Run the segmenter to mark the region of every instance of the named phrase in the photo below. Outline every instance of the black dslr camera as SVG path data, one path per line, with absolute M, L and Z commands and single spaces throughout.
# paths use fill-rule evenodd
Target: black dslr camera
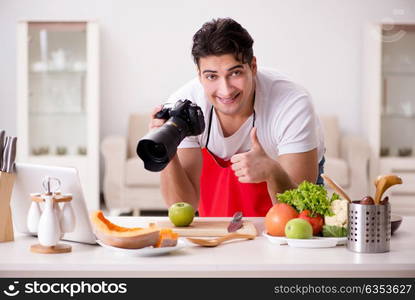
M 143 160 L 145 168 L 150 171 L 159 171 L 163 170 L 176 153 L 178 146 L 183 139 L 188 136 L 195 136 L 203 133 L 205 126 L 203 113 L 200 107 L 188 100 L 180 100 L 172 107 L 165 107 L 155 115 L 155 118 L 169 120 L 160 127 L 154 130 L 145 135 L 138 143 L 136 151 L 139 157 Z

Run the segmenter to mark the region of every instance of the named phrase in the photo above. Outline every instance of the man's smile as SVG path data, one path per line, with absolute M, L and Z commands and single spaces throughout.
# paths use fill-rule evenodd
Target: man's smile
M 236 94 L 232 97 L 223 98 L 218 96 L 216 96 L 216 99 L 220 102 L 224 104 L 230 104 L 236 101 L 239 97 L 241 93 L 240 92 Z

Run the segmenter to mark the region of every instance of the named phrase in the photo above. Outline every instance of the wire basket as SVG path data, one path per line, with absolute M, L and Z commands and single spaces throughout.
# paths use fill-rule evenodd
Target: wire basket
M 391 220 L 390 205 L 389 203 L 380 205 L 366 205 L 352 202 L 348 204 L 348 225 L 347 248 L 352 251 L 366 253 L 375 253 L 388 252 L 390 249 L 391 227 Z

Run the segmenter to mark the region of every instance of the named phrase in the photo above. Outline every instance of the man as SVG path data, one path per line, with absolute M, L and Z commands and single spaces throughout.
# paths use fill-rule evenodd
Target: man
M 206 126 L 204 133 L 198 136 L 185 138 L 180 145 L 176 155 L 161 173 L 161 189 L 167 205 L 182 201 L 190 203 L 198 211 L 200 216 L 231 216 L 237 211 L 242 211 L 245 216 L 264 216 L 272 205 L 277 202 L 276 194 L 295 187 L 304 180 L 321 183 L 324 146 L 321 130 L 309 96 L 305 90 L 275 71 L 257 68 L 257 62 L 252 50 L 253 40 L 247 31 L 234 20 L 227 18 L 214 20 L 203 25 L 193 38 L 192 54 L 198 71 L 198 77 L 187 84 L 170 97 L 169 102 L 174 102 L 180 99 L 188 99 L 200 106 L 204 114 Z M 162 108 L 158 106 L 153 112 L 150 130 L 159 127 L 166 121 L 153 117 Z

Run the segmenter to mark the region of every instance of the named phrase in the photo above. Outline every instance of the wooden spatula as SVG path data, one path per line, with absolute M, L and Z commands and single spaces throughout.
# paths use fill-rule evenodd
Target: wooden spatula
M 213 247 L 217 246 L 223 242 L 234 239 L 255 239 L 256 235 L 245 234 L 241 234 L 234 232 L 233 232 L 217 238 L 209 239 L 188 238 L 186 239 L 193 243 L 201 246 L 208 247 Z
M 348 200 L 346 201 L 352 202 L 350 198 L 347 194 L 335 181 L 325 174 L 321 174 L 321 176 L 333 190 L 337 192 L 342 198 Z

